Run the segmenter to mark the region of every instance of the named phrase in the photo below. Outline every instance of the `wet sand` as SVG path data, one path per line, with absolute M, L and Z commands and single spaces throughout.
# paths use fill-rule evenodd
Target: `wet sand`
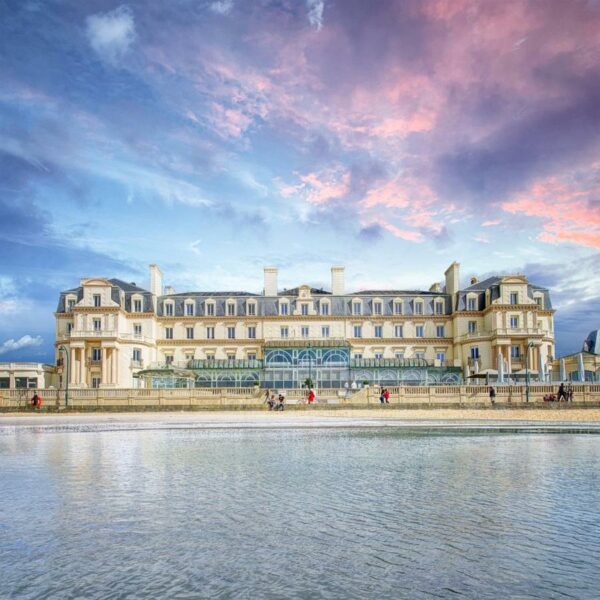
M 95 429 L 200 428 L 236 427 L 245 428 L 300 427 L 379 427 L 383 426 L 412 427 L 443 427 L 456 428 L 461 426 L 486 428 L 503 427 L 556 427 L 583 426 L 600 431 L 600 409 L 574 409 L 549 410 L 529 409 L 525 410 L 511 409 L 482 410 L 474 409 L 397 409 L 312 410 L 277 412 L 262 411 L 158 412 L 128 413 L 60 414 L 52 413 L 36 415 L 29 413 L 13 413 L 0 415 L 0 428 L 83 429 L 89 427 Z

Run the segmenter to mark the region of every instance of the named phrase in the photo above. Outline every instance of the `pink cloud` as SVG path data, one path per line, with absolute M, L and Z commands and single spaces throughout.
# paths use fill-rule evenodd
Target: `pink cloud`
M 536 182 L 526 191 L 519 194 L 513 199 L 502 204 L 503 209 L 512 214 L 540 218 L 542 229 L 537 238 L 548 243 L 570 242 L 576 244 L 600 249 L 600 207 L 596 201 L 600 192 L 599 178 L 600 174 L 600 165 L 595 164 L 594 168 L 579 172 L 571 173 L 562 177 L 552 177 Z
M 495 219 L 491 220 L 487 220 L 482 223 L 482 226 L 485 227 L 490 227 L 498 225 L 502 222 L 501 221 L 500 219 Z

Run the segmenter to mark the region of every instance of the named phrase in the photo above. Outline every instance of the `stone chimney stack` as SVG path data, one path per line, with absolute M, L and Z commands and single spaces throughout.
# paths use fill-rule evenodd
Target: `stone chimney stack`
M 175 293 L 175 291 L 173 287 L 169 285 L 164 287 L 164 294 L 167 295 L 171 295 Z
M 277 296 L 278 290 L 278 269 L 274 267 L 264 267 L 264 296 Z
M 451 295 L 453 300 L 453 305 L 456 294 L 459 290 L 460 282 L 460 265 L 458 262 L 454 261 L 448 268 L 445 272 L 445 289 L 446 293 Z
M 149 265 L 150 273 L 150 290 L 153 295 L 158 296 L 163 295 L 163 275 L 161 270 L 158 265 L 154 264 Z
M 441 287 L 439 283 L 437 282 L 431 285 L 429 289 L 430 292 L 438 293 L 441 292 Z
M 345 268 L 341 266 L 335 266 L 331 268 L 331 285 L 332 295 L 343 295 L 345 292 Z

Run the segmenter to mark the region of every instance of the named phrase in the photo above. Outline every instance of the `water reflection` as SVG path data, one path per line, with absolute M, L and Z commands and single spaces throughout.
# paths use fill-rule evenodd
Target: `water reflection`
M 373 430 L 182 430 L 27 433 L 0 436 L 0 565 L 0 597 L 47 598 L 121 598 L 125 597 L 230 598 L 393 598 L 462 597 L 593 598 L 600 587 L 598 526 L 600 437 L 581 435 L 411 435 L 390 428 Z

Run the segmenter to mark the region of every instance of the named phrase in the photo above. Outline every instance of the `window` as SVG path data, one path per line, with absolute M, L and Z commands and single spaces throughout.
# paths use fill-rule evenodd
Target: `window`
M 444 303 L 442 302 L 436 302 L 435 305 L 435 314 L 438 315 L 444 314 Z
M 480 355 L 479 354 L 479 348 L 477 347 L 471 347 L 470 350 L 470 357 L 473 359 L 478 359 Z
M 437 337 L 441 338 L 445 337 L 445 327 L 442 325 L 438 325 L 436 328 L 436 333 Z
M 173 339 L 173 328 L 171 327 L 166 327 L 165 330 L 165 339 Z
M 355 339 L 356 338 L 361 338 L 362 336 L 362 327 L 359 325 L 355 325 L 353 329 Z
M 510 328 L 518 328 L 519 326 L 519 320 L 518 316 L 511 316 L 510 319 Z
M 235 354 L 233 353 L 228 353 L 227 356 L 227 360 L 231 362 L 233 362 L 235 359 Z
M 92 388 L 99 388 L 101 383 L 101 378 L 97 377 L 92 377 Z
M 535 298 L 536 303 L 539 307 L 543 308 L 543 298 L 540 296 L 539 296 Z
M 307 326 L 302 326 L 301 329 L 301 336 L 304 338 L 308 338 L 309 336 L 309 327 Z
M 321 303 L 321 315 L 326 316 L 330 315 L 329 314 L 329 303 L 325 302 Z
M 96 331 L 100 331 L 101 329 L 101 319 L 93 319 L 93 330 Z
M 215 307 L 214 303 L 211 302 L 206 304 L 206 315 L 209 316 L 214 316 L 215 312 Z
M 323 326 L 322 329 L 322 337 L 325 338 L 329 338 L 330 333 L 330 329 L 329 326 Z
M 101 305 L 101 295 L 99 294 L 94 294 L 93 297 L 93 306 L 96 307 L 100 307 Z
M 73 327 L 73 323 L 67 323 L 67 332 L 69 335 L 72 331 Z
M 445 352 L 442 352 L 440 351 L 436 353 L 436 357 L 439 362 L 444 363 L 446 358 Z
M 92 351 L 92 360 L 98 362 L 102 360 L 102 349 L 100 348 L 93 348 Z
M 75 299 L 70 299 L 68 300 L 67 309 L 70 313 L 71 312 L 73 311 L 76 301 Z
M 188 363 L 194 359 L 194 354 L 192 353 L 186 353 L 185 355 L 185 359 Z
M 474 321 L 469 321 L 468 324 L 468 333 L 471 334 L 475 333 L 476 331 L 476 322 Z
M 415 314 L 420 315 L 424 314 L 423 313 L 423 303 L 421 302 L 415 302 L 414 306 L 414 310 Z
M 173 362 L 173 355 L 165 355 L 165 362 L 167 365 L 171 365 Z
M 167 303 L 165 303 L 165 315 L 168 316 L 173 316 L 174 312 L 174 307 L 173 303 L 169 302 Z
M 404 352 L 402 351 L 396 351 L 394 354 L 395 359 L 399 360 L 403 360 L 404 358 Z
M 235 326 L 228 326 L 227 329 L 227 338 L 230 339 L 235 339 Z
M 141 358 L 142 354 L 141 353 L 141 349 L 137 348 L 134 348 L 132 352 L 132 357 L 133 361 L 138 362 L 138 363 L 141 362 Z
M 139 299 L 134 299 L 133 304 L 133 311 L 136 312 L 142 312 L 142 301 Z
M 289 336 L 289 328 L 287 327 L 282 327 L 281 326 L 280 331 L 281 338 L 288 338 Z
M 414 353 L 414 357 L 417 359 L 424 359 L 424 351 L 417 351 Z
M 509 298 L 509 303 L 512 304 L 518 304 L 519 302 L 518 292 L 511 292 Z
M 207 327 L 206 330 L 206 338 L 209 339 L 215 339 L 215 328 L 213 327 Z
M 363 357 L 362 353 L 355 353 L 353 356 L 354 359 L 357 360 L 361 360 Z
M 520 347 L 518 346 L 511 346 L 511 358 L 515 359 L 519 359 L 520 357 Z
M 403 314 L 402 313 L 402 303 L 398 301 L 399 302 L 394 302 L 394 314 L 399 315 Z
M 361 304 L 357 302 L 353 304 L 353 314 L 356 315 L 361 315 Z
M 134 336 L 136 337 L 140 337 L 142 334 L 142 325 L 140 324 L 134 324 Z
M 304 303 L 302 303 L 301 306 L 301 315 L 306 316 L 307 316 L 309 312 L 308 309 L 309 308 L 308 304 Z
M 403 336 L 403 326 L 401 325 L 396 325 L 395 328 L 395 337 L 400 338 L 404 337 Z
M 416 337 L 424 337 L 424 326 L 422 325 L 417 325 L 416 328 Z
M 476 305 L 476 298 L 475 298 L 472 297 L 467 299 L 467 310 L 472 311 L 473 311 L 477 310 Z
M 374 353 L 374 358 L 377 359 L 383 359 L 383 352 L 379 351 Z
M 192 327 L 186 327 L 186 338 L 189 339 L 194 339 L 194 328 Z
M 281 303 L 280 306 L 280 314 L 284 316 L 288 315 L 289 313 L 289 307 L 288 303 Z
M 381 338 L 382 336 L 382 326 L 380 325 L 376 325 L 374 328 L 374 336 L 377 338 Z
M 207 352 L 206 355 L 206 360 L 209 361 L 213 361 L 215 360 L 215 356 L 214 353 L 210 352 Z
M 382 303 L 380 302 L 375 302 L 373 305 L 373 311 L 375 315 L 381 315 L 382 313 Z
M 256 327 L 254 326 L 249 326 L 248 329 L 248 338 L 251 339 L 255 339 L 256 337 Z
M 256 314 L 256 305 L 253 303 L 249 303 L 247 306 L 247 314 L 250 316 L 255 316 Z
M 232 302 L 231 302 L 227 304 L 227 315 L 230 316 L 235 316 L 235 304 Z
M 255 361 L 257 358 L 257 356 L 255 352 L 248 352 L 247 355 L 247 360 L 251 361 Z
M 186 306 L 186 316 L 193 316 L 194 314 L 194 304 L 190 303 L 187 303 Z

